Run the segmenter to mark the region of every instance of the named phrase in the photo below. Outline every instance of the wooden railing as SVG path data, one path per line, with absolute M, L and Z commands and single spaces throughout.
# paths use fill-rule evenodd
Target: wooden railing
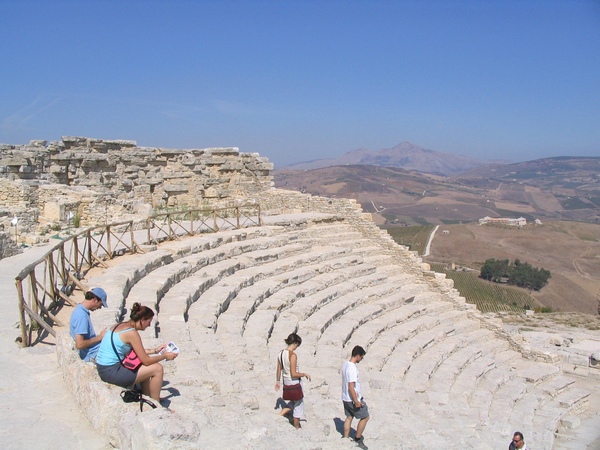
M 148 243 L 158 243 L 164 240 L 178 239 L 183 235 L 192 235 L 203 233 L 217 232 L 221 229 L 240 228 L 251 226 L 257 226 L 261 225 L 260 212 L 260 206 L 256 204 L 251 205 L 206 209 L 202 209 L 158 214 L 148 218 L 146 224 Z
M 58 243 L 43 256 L 23 269 L 16 277 L 16 282 L 19 310 L 22 347 L 30 346 L 38 340 L 46 333 L 56 335 L 52 325 L 64 326 L 55 315 L 65 302 L 77 306 L 70 296 L 76 288 L 84 292 L 88 290 L 87 286 L 81 281 L 91 268 L 101 265 L 105 265 L 104 261 L 128 253 L 144 252 L 136 238 L 148 244 L 177 239 L 201 233 L 210 233 L 225 229 L 260 226 L 261 222 L 259 205 L 252 204 L 243 206 L 203 209 L 163 213 L 153 216 L 142 222 L 129 221 L 91 228 L 74 235 Z

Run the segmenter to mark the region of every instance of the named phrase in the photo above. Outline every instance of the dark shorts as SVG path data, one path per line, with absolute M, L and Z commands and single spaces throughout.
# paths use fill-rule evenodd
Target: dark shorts
M 358 419 L 364 419 L 369 417 L 369 413 L 367 405 L 363 398 L 361 401 L 362 406 L 360 408 L 356 408 L 352 402 L 347 402 L 343 401 L 345 415 L 348 417 L 352 417 Z
M 139 368 L 134 371 L 125 368 L 121 363 L 117 363 L 110 366 L 96 365 L 99 376 L 104 382 L 116 385 L 121 387 L 126 388 L 134 384 Z

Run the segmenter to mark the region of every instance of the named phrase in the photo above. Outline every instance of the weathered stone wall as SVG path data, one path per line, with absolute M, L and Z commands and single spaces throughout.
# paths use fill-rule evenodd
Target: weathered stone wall
M 6 258 L 22 252 L 22 249 L 17 245 L 12 237 L 6 232 L 0 230 L 0 259 Z
M 111 223 L 142 216 L 146 217 L 157 209 L 207 207 L 236 198 L 255 197 L 272 186 L 272 163 L 255 153 L 240 153 L 238 148 L 172 149 L 137 146 L 135 141 L 93 139 L 82 137 L 63 137 L 61 141 L 32 141 L 26 145 L 0 145 L 0 206 L 11 210 L 17 207 L 24 207 L 36 214 L 34 223 L 38 221 L 42 224 L 63 222 L 75 216 L 81 226 Z

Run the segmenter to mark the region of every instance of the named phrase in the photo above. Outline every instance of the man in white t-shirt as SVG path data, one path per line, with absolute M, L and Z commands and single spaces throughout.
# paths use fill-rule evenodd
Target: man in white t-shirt
M 346 418 L 344 424 L 344 438 L 349 439 L 352 421 L 355 418 L 359 419 L 354 440 L 360 448 L 367 448 L 364 444 L 362 435 L 369 418 L 369 414 L 368 407 L 362 396 L 358 369 L 357 365 L 364 357 L 366 353 L 364 349 L 360 346 L 355 346 L 352 351 L 350 360 L 345 362 L 342 368 L 342 399 Z

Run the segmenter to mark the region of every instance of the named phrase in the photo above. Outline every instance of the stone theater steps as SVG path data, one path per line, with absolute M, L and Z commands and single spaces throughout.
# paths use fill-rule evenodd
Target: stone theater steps
M 305 382 L 307 420 L 300 448 L 339 448 L 339 434 L 331 429 L 334 420 L 343 420 L 340 399 L 340 368 L 356 344 L 364 347 L 368 354 L 360 366 L 363 391 L 374 416 L 367 429 L 374 448 L 388 448 L 382 444 L 402 440 L 402 448 L 471 448 L 492 449 L 504 447 L 518 428 L 535 442 L 535 448 L 552 448 L 556 428 L 563 418 L 584 410 L 590 393 L 579 387 L 573 378 L 564 375 L 558 365 L 528 359 L 491 323 L 461 300 L 453 289 L 433 275 L 417 270 L 408 251 L 388 252 L 377 236 L 371 238 L 351 224 L 340 220 L 322 224 L 304 221 L 296 226 L 273 225 L 204 235 L 161 244 L 157 250 L 122 261 L 90 281 L 95 285 L 107 286 L 109 297 L 129 309 L 135 300 L 157 309 L 156 326 L 145 331 L 143 339 L 151 342 L 176 341 L 182 352 L 174 362 L 165 363 L 165 380 L 178 391 L 171 404 L 177 412 L 195 418 L 211 443 L 211 429 L 224 429 L 241 439 L 258 429 L 269 435 L 269 426 L 291 431 L 274 409 L 278 394 L 273 390 L 277 354 L 284 347 L 283 338 L 295 331 L 304 339 L 298 350 L 300 370 L 311 373 L 313 381 Z

